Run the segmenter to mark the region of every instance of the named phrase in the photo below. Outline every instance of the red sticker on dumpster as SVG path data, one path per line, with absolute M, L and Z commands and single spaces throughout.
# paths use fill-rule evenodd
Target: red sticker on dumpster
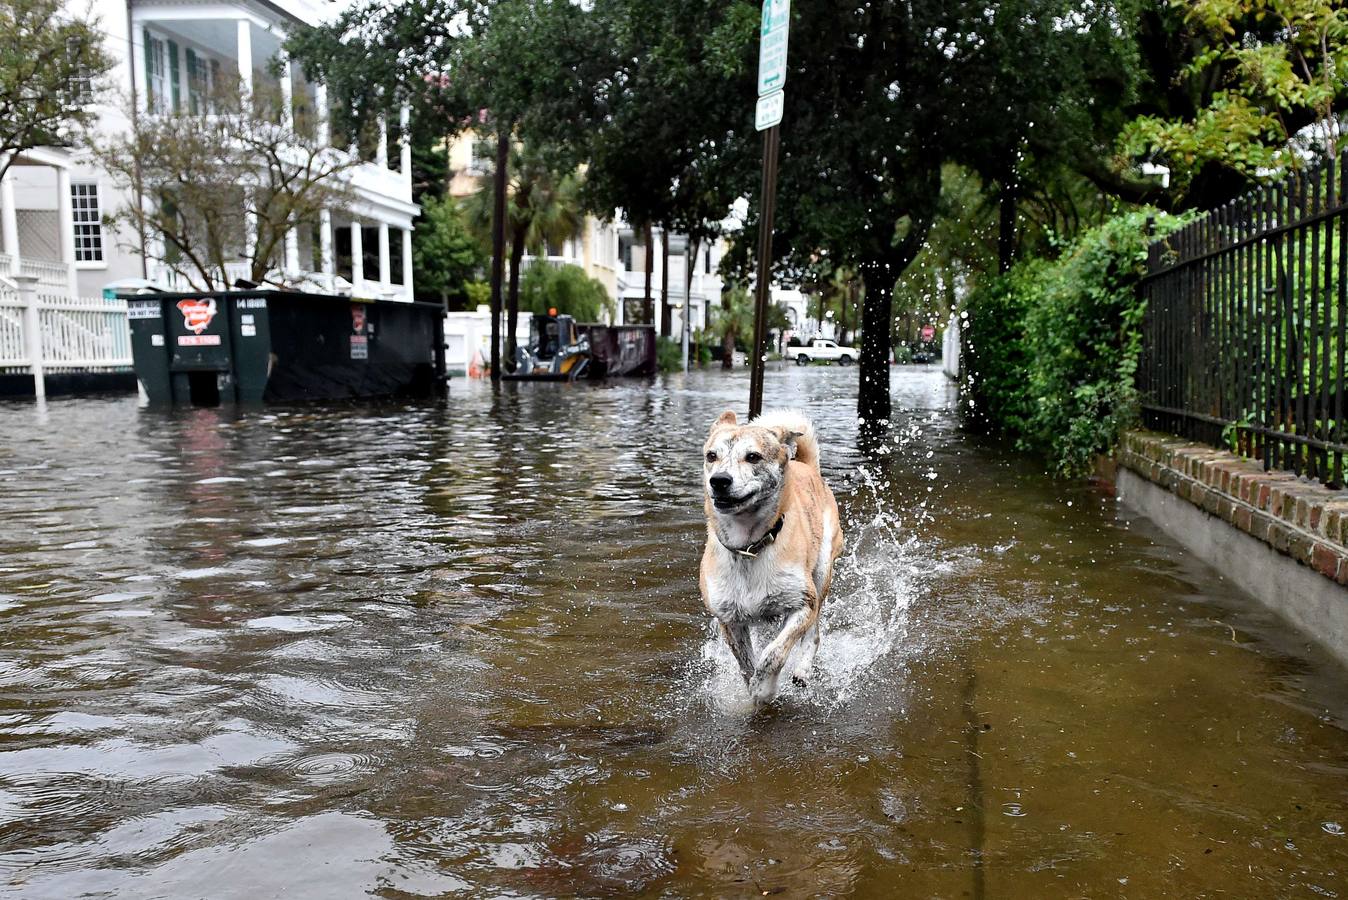
M 363 305 L 356 304 L 352 304 L 351 309 L 353 331 L 359 335 L 364 332 L 366 321 L 366 311 Z
M 216 312 L 216 303 L 214 299 L 194 300 L 180 300 L 176 305 L 183 315 L 185 328 L 199 335 L 208 328 Z

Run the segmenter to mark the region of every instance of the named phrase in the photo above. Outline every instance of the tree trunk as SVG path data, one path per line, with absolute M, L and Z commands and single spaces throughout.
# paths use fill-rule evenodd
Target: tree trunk
M 519 289 L 521 264 L 524 253 L 525 229 L 517 226 L 512 233 L 510 256 L 510 268 L 507 297 L 507 310 L 505 352 L 505 370 L 512 373 L 516 370 L 517 350 L 517 324 L 519 308 Z
M 858 397 L 858 420 L 863 431 L 875 436 L 887 429 L 891 413 L 889 370 L 892 344 L 891 318 L 894 275 L 884 263 L 865 263 L 859 269 L 864 282 L 866 298 L 861 315 L 861 345 L 859 355 L 860 379 Z
M 502 284 L 504 263 L 506 220 L 506 191 L 508 174 L 509 146 L 509 127 L 499 126 L 494 190 L 493 251 L 491 269 L 491 330 L 490 369 L 492 382 L 500 382 L 500 318 L 502 307 Z
M 669 250 L 668 233 L 662 229 L 662 299 L 660 323 L 660 334 L 667 338 L 672 336 L 672 313 L 669 294 Z
M 723 348 L 722 369 L 733 369 L 733 360 L 734 340 L 733 335 L 727 334 L 723 339 L 722 350 Z M 729 315 L 731 309 L 730 296 L 730 291 L 723 288 L 722 295 L 722 309 L 724 315 Z
M 840 295 L 840 306 L 839 325 L 837 337 L 837 342 L 841 345 L 847 345 L 847 307 L 848 297 L 850 293 L 850 284 L 843 289 Z
M 651 225 L 647 224 L 644 231 L 644 267 L 645 271 L 643 301 L 643 324 L 654 324 L 653 305 L 652 301 L 653 255 L 653 238 Z

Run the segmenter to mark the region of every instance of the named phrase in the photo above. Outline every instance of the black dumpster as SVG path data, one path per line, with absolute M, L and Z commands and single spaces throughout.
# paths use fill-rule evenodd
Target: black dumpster
M 579 329 L 588 339 L 593 359 L 589 371 L 590 377 L 598 378 L 609 376 L 654 376 L 657 370 L 656 335 L 654 325 L 606 325 L 598 323 L 580 324 Z
M 345 297 L 270 290 L 205 293 L 124 294 L 128 304 L 136 376 L 151 403 L 209 405 L 232 402 L 278 402 L 385 397 L 432 396 L 444 385 L 443 311 L 439 304 L 357 300 Z

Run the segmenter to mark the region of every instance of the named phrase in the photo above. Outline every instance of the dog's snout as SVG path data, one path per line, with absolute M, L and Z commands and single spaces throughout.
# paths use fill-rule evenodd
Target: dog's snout
M 709 483 L 713 492 L 723 493 L 729 490 L 733 483 L 733 478 L 729 475 L 721 473 L 710 476 Z

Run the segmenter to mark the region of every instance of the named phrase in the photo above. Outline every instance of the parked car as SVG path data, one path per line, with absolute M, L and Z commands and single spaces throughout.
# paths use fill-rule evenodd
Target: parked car
M 841 366 L 849 366 L 857 360 L 859 354 L 856 348 L 838 345 L 835 341 L 816 338 L 807 345 L 786 347 L 786 359 L 794 359 L 798 365 L 807 365 L 814 361 L 836 362 Z

